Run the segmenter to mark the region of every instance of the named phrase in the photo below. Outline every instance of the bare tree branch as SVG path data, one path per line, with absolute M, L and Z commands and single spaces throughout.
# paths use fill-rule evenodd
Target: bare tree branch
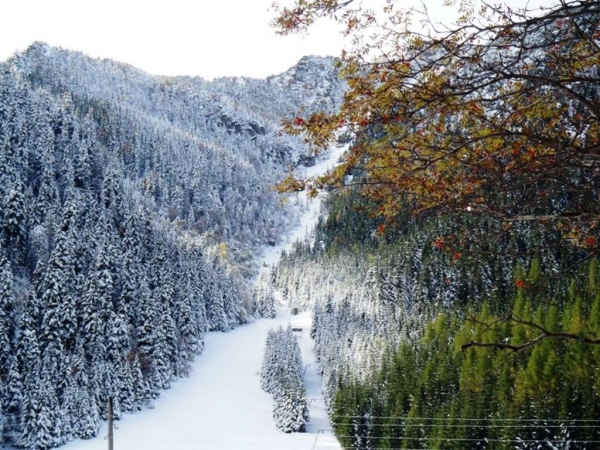
M 515 323 L 527 326 L 536 329 L 542 333 L 534 338 L 529 340 L 522 344 L 514 345 L 507 342 L 496 342 L 488 343 L 472 341 L 468 343 L 461 345 L 461 350 L 466 350 L 473 347 L 480 348 L 492 348 L 502 350 L 508 350 L 516 353 L 533 347 L 548 339 L 563 340 L 569 340 L 591 345 L 600 345 L 600 338 L 594 338 L 571 333 L 561 332 L 553 332 L 534 322 L 520 319 L 513 316 L 509 318 L 497 320 L 490 323 L 485 323 L 472 319 L 468 319 L 474 322 L 485 326 L 490 329 L 500 322 L 505 323 Z

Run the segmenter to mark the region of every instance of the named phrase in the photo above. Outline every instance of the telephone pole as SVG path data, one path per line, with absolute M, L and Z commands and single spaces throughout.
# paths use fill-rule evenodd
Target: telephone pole
M 108 450 L 114 450 L 113 443 L 113 398 L 109 396 L 108 403 L 108 413 L 107 417 L 108 421 Z

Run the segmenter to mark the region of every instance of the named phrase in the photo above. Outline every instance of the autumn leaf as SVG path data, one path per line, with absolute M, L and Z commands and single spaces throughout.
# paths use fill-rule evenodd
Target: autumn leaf
M 600 160 L 598 156 L 600 99 L 596 73 L 600 58 L 600 47 L 595 39 L 600 24 L 600 7 L 594 2 L 586 9 L 576 0 L 566 0 L 548 9 L 520 12 L 489 4 L 484 15 L 465 16 L 458 27 L 450 27 L 442 37 L 412 32 L 401 24 L 403 15 L 392 9 L 379 10 L 384 28 L 371 20 L 379 15 L 364 11 L 353 1 L 323 0 L 293 0 L 295 7 L 280 11 L 282 26 L 295 16 L 299 32 L 319 17 L 339 17 L 354 45 L 344 56 L 341 74 L 349 87 L 338 112 L 318 112 L 285 128 L 289 133 L 302 134 L 315 149 L 323 149 L 334 144 L 343 125 L 361 151 L 345 157 L 344 169 L 310 183 L 320 189 L 339 188 L 352 182 L 357 192 L 382 205 L 380 214 L 389 218 L 409 210 L 416 215 L 440 214 L 488 214 L 500 221 L 536 220 L 559 228 L 559 221 L 569 221 L 567 229 L 593 231 L 600 221 Z M 595 245 L 582 245 L 584 239 L 582 231 L 576 236 L 563 235 L 564 241 L 592 249 Z M 411 199 L 403 203 L 404 210 L 396 208 L 398 198 Z M 303 185 L 286 183 L 289 190 Z

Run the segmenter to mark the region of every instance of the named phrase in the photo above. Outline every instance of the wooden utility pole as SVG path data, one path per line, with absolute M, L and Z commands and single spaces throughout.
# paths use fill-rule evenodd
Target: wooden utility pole
M 107 417 L 108 421 L 108 450 L 112 450 L 114 449 L 113 444 L 113 398 L 109 396 L 108 403 L 108 413 Z

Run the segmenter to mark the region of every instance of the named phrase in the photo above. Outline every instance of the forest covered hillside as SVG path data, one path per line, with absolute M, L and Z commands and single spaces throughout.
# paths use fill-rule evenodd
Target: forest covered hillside
M 353 2 L 294 2 L 295 8 L 282 8 L 277 20 L 282 34 L 306 30 L 318 16 L 336 18 L 358 45 L 344 59 L 349 88 L 339 112 L 286 123 L 291 134 L 306 134 L 315 148 L 324 148 L 349 129 L 356 138 L 334 173 L 312 178 L 289 176 L 280 187 L 281 191 L 330 191 L 314 234 L 285 255 L 273 274 L 274 283 L 291 306 L 313 311 L 312 330 L 335 434 L 345 449 L 589 449 L 600 448 L 600 316 L 599 233 L 600 3 L 596 1 L 563 1 L 537 10 L 515 9 L 503 4 L 464 10 L 460 23 L 444 29 L 423 14 L 428 32 L 402 28 L 407 18 L 394 1 L 377 12 L 364 11 Z
M 600 417 L 600 348 L 583 342 L 583 338 L 597 338 L 600 334 L 600 301 L 598 261 L 579 253 L 556 248 L 556 236 L 529 225 L 522 225 L 495 244 L 496 253 L 473 248 L 458 255 L 439 248 L 436 244 L 438 237 L 458 227 L 452 217 L 418 220 L 408 215 L 382 233 L 375 232 L 383 219 L 372 217 L 358 195 L 330 194 L 314 236 L 283 257 L 273 274 L 274 283 L 290 306 L 313 311 L 311 334 L 324 380 L 324 389 L 336 435 L 345 448 L 385 449 L 390 448 L 520 448 L 595 448 Z M 548 339 L 524 351 L 500 350 L 495 345 L 525 345 L 548 332 L 570 334 L 571 340 Z M 472 232 L 487 239 L 493 227 L 485 220 L 470 222 Z M 488 344 L 493 348 L 462 348 L 473 342 Z M 547 249 L 530 255 L 527 250 L 541 246 Z
M 311 154 L 301 139 L 278 135 L 279 123 L 303 105 L 307 112 L 338 107 L 343 88 L 331 58 L 305 57 L 289 72 L 262 80 L 228 78 L 210 82 L 197 78 L 153 77 L 130 66 L 36 43 L 0 66 L 0 444 L 30 449 L 49 449 L 75 438 L 96 436 L 110 396 L 115 400 L 116 415 L 147 406 L 178 377 L 185 375 L 193 358 L 201 351 L 207 331 L 224 331 L 252 319 L 257 313 L 250 278 L 255 272 L 254 259 L 260 246 L 275 244 L 295 220 L 293 206 L 284 206 L 271 186 L 282 178 L 288 167 L 312 163 Z
M 311 335 L 335 434 L 345 449 L 587 449 L 600 447 L 600 1 L 566 0 L 534 11 L 493 4 L 476 11 L 463 1 L 459 23 L 440 32 L 411 30 L 411 16 L 390 0 L 375 15 L 353 0 L 292 0 L 293 8 L 275 7 L 280 34 L 305 30 L 320 17 L 338 21 L 355 46 L 336 64 L 329 58 L 306 57 L 287 72 L 263 80 L 224 78 L 209 82 L 199 78 L 150 76 L 129 66 L 38 44 L 0 66 L 0 442 L 21 448 L 44 449 L 97 434 L 109 397 L 115 398 L 117 415 L 149 405 L 175 378 L 186 374 L 208 331 L 225 331 L 258 315 L 272 316 L 273 287 L 290 307 L 312 311 Z M 260 245 L 275 245 L 294 220 L 294 205 L 282 205 L 273 185 L 281 192 L 326 193 L 316 230 L 285 255 L 253 294 L 248 281 L 256 272 L 252 262 Z M 349 145 L 333 171 L 303 177 L 317 153 L 343 141 Z M 307 417 L 303 407 L 293 429 L 301 430 Z M 284 379 L 297 386 L 300 363 L 292 363 L 298 373 Z M 425 12 L 422 23 L 435 29 Z

